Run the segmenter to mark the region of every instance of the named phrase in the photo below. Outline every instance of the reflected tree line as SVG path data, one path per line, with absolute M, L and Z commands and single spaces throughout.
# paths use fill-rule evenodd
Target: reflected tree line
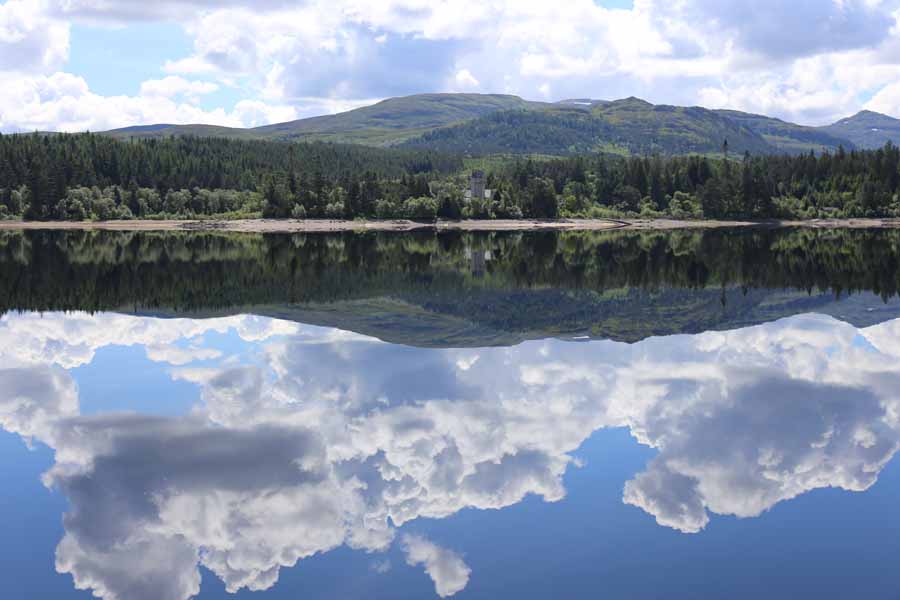
M 649 290 L 730 288 L 829 291 L 839 296 L 868 290 L 887 300 L 900 292 L 900 231 L 882 230 L 743 229 L 737 230 L 654 232 L 424 233 L 408 234 L 375 233 L 259 235 L 200 232 L 164 233 L 92 231 L 20 231 L 0 233 L 0 310 L 78 310 L 163 309 L 175 311 L 211 311 L 251 305 L 281 305 L 380 297 L 459 298 L 472 291 L 510 292 L 549 289 L 610 296 L 627 289 Z

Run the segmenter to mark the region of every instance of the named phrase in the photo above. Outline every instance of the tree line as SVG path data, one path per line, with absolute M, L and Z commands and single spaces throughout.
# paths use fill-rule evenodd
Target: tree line
M 369 181 L 390 182 L 407 175 L 425 180 L 461 170 L 461 158 L 440 153 L 324 143 L 289 144 L 277 142 L 184 137 L 120 140 L 105 135 L 87 134 L 28 134 L 0 135 L 0 216 L 22 216 L 29 219 L 118 219 L 166 216 L 182 218 L 231 212 L 258 216 L 262 210 L 261 194 L 269 180 L 302 182 L 321 193 L 341 183 L 349 188 Z
M 409 149 L 390 149 L 322 143 L 297 144 L 188 137 L 123 141 L 95 134 L 0 135 L 0 218 L 65 219 L 192 218 L 209 215 L 277 218 L 486 219 L 640 216 L 649 217 L 786 219 L 868 217 L 900 217 L 900 149 L 890 143 L 878 150 L 796 155 L 727 156 L 727 143 L 721 156 L 630 156 L 593 154 L 554 159 L 493 157 L 489 162 L 487 186 L 492 192 L 481 198 L 468 196 L 467 162 L 459 155 Z

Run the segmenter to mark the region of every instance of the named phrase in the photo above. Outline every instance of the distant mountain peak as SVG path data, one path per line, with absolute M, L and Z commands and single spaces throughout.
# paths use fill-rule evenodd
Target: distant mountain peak
M 613 102 L 616 104 L 627 104 L 648 107 L 654 106 L 653 104 L 641 98 L 634 96 L 629 96 L 629 97 L 615 101 Z
M 837 124 L 845 123 L 849 123 L 866 120 L 867 121 L 876 120 L 890 122 L 900 122 L 899 120 L 889 115 L 869 110 L 862 110 L 850 117 L 848 117 L 837 122 Z
M 900 142 L 900 120 L 890 116 L 869 110 L 863 110 L 852 116 L 841 120 L 822 129 L 834 135 L 848 139 L 858 148 L 867 149 L 881 148 L 889 141 L 896 143 Z

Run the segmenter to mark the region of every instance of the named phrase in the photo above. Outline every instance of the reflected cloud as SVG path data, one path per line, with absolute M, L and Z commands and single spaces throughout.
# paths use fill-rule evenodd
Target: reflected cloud
M 648 339 L 637 344 L 533 342 L 510 348 L 426 350 L 390 345 L 359 336 L 256 318 L 177 322 L 107 315 L 92 318 L 52 315 L 38 328 L 25 327 L 10 316 L 0 322 L 0 339 L 19 339 L 7 347 L 14 368 L 0 371 L 0 427 L 54 448 L 57 460 L 43 480 L 65 492 L 71 505 L 57 552 L 57 570 L 72 574 L 77 586 L 103 598 L 187 599 L 199 592 L 201 564 L 224 581 L 228 591 L 268 589 L 276 583 L 281 568 L 344 545 L 369 552 L 385 551 L 397 540 L 409 564 L 424 567 L 442 598 L 464 590 L 472 572 L 457 554 L 402 530 L 415 519 L 448 517 L 465 508 L 501 509 L 534 494 L 551 503 L 565 498 L 564 476 L 581 444 L 600 429 L 627 427 L 636 441 L 658 451 L 643 471 L 624 484 L 623 501 L 645 511 L 661 525 L 692 534 L 709 526 L 711 515 L 758 516 L 783 501 L 825 486 L 858 492 L 870 488 L 898 448 L 900 320 L 861 330 L 829 317 L 807 315 L 740 330 Z M 198 352 L 164 361 L 177 366 L 171 376 L 197 384 L 201 400 L 187 416 L 153 417 L 131 414 L 79 415 L 76 383 L 63 367 L 81 364 L 104 344 L 159 346 L 161 338 Z M 237 331 L 257 360 L 236 364 L 206 352 L 199 335 L 229 329 Z M 32 359 L 38 348 L 54 349 L 49 366 Z
M 245 315 L 233 317 L 203 320 L 183 319 L 163 319 L 112 314 L 93 315 L 86 313 L 8 313 L 0 317 L 0 355 L 7 365 L 57 365 L 67 370 L 88 364 L 93 360 L 98 349 L 110 346 L 144 346 L 150 360 L 178 365 L 186 364 L 192 360 L 216 358 L 219 354 L 209 349 L 176 347 L 175 342 L 191 340 L 207 333 L 225 333 L 232 329 L 246 342 L 258 342 L 279 335 L 295 335 L 301 332 L 303 326 L 290 322 Z
M 435 592 L 442 598 L 450 597 L 460 592 L 467 586 L 471 570 L 455 552 L 441 547 L 420 536 L 412 535 L 404 535 L 401 541 L 403 550 L 406 555 L 407 563 L 412 566 L 423 566 L 425 571 L 435 584 Z
M 320 437 L 308 431 L 264 426 L 250 430 L 232 430 L 214 427 L 202 419 L 117 415 L 80 419 L 60 445 L 80 450 L 77 455 L 67 454 L 71 462 L 59 463 L 44 477 L 48 484 L 61 488 L 73 506 L 64 519 L 66 534 L 57 551 L 57 569 L 73 574 L 78 587 L 98 591 L 103 598 L 186 598 L 196 593 L 198 561 L 219 576 L 232 593 L 242 588 L 266 589 L 276 582 L 279 567 L 292 565 L 302 558 L 344 544 L 348 513 L 342 499 L 351 504 L 353 488 L 334 481 Z M 118 555 L 143 557 L 138 571 L 117 560 Z M 182 557 L 176 565 L 172 556 Z
M 56 426 L 61 420 L 79 415 L 79 405 L 77 388 L 69 373 L 57 367 L 33 366 L 29 367 L 0 369 L 0 426 L 6 431 L 20 435 L 29 445 L 36 439 L 48 444 L 52 447 L 56 445 Z

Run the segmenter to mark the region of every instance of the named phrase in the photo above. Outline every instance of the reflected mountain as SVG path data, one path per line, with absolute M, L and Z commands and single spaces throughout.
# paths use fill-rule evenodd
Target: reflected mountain
M 589 438 L 625 427 L 637 443 L 654 449 L 656 456 L 624 485 L 623 499 L 665 527 L 691 535 L 716 526 L 715 515 L 751 518 L 809 491 L 828 487 L 858 492 L 870 489 L 900 444 L 900 319 L 862 328 L 822 315 L 803 315 L 730 331 L 651 338 L 632 344 L 604 340 L 578 344 L 553 339 L 527 342 L 512 348 L 425 349 L 388 344 L 357 334 L 253 316 L 237 316 L 199 320 L 55 313 L 7 315 L 0 322 L 0 427 L 55 450 L 55 462 L 43 481 L 62 490 L 70 502 L 55 560 L 58 571 L 72 574 L 76 585 L 106 599 L 183 600 L 200 592 L 201 565 L 223 581 L 228 591 L 272 589 L 282 569 L 343 546 L 378 554 L 397 545 L 409 564 L 426 571 L 440 597 L 462 594 L 477 573 L 463 559 L 464 548 L 450 548 L 407 531 L 407 525 L 422 519 L 448 519 L 465 509 L 503 509 L 534 495 L 550 503 L 566 499 L 565 477 L 576 465 L 575 453 Z M 135 412 L 83 414 L 74 368 L 91 362 L 100 349 L 135 345 L 145 350 L 148 361 L 166 364 L 172 380 L 197 385 L 200 400 L 186 413 L 153 417 Z M 214 334 L 232 334 L 241 343 L 228 354 L 209 343 Z
M 261 235 L 212 233 L 66 232 L 0 232 L 0 311 L 116 311 L 147 316 L 209 318 L 248 313 L 359 332 L 390 342 L 422 347 L 474 347 L 514 345 L 523 341 L 548 337 L 606 339 L 634 342 L 653 336 L 731 329 L 810 312 L 832 315 L 860 327 L 900 317 L 900 231 L 745 229 L 731 230 L 655 232 L 423 233 L 409 234 Z

